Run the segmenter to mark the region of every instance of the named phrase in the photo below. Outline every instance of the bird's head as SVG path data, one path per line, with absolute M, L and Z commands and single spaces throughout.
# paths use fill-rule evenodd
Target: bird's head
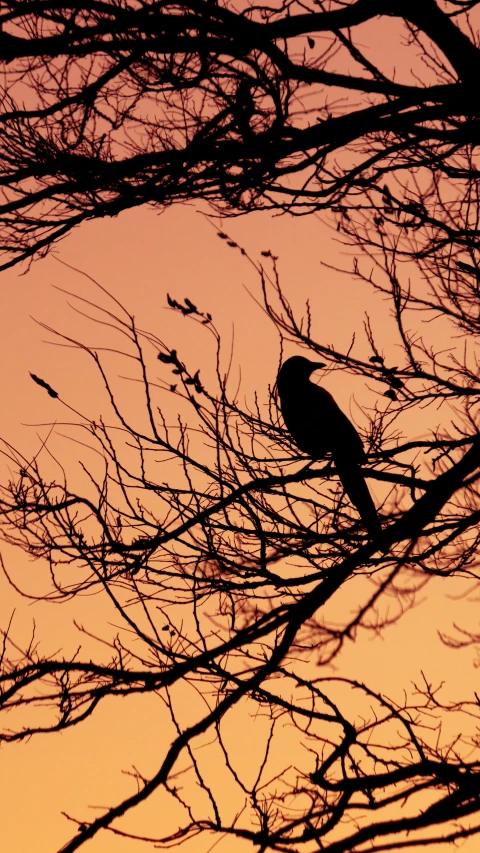
M 279 372 L 278 379 L 281 382 L 290 382 L 294 383 L 308 380 L 311 374 L 315 371 L 326 366 L 323 362 L 314 362 L 302 356 L 294 356 L 287 359 L 282 365 Z

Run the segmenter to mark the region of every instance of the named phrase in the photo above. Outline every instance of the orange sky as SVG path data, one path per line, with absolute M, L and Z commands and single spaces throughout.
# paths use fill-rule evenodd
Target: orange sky
M 248 397 L 274 380 L 278 359 L 277 339 L 270 325 L 244 288 L 258 294 L 258 277 L 249 262 L 219 240 L 209 222 L 191 207 L 173 208 L 161 216 L 146 209 L 126 213 L 113 220 L 87 224 L 55 248 L 60 258 L 96 277 L 133 311 L 138 322 L 178 349 L 183 359 L 206 359 L 207 353 L 198 353 L 199 342 L 183 319 L 166 310 L 166 292 L 179 299 L 187 296 L 212 315 L 228 342 L 235 329 L 234 367 L 241 365 L 244 392 Z M 49 735 L 2 749 L 0 848 L 7 850 L 53 853 L 76 832 L 60 813 L 64 811 L 79 817 L 91 817 L 90 807 L 111 805 L 133 790 L 134 782 L 122 773 L 134 765 L 147 776 L 158 768 L 169 738 L 164 710 L 157 699 L 138 697 L 121 701 L 107 700 L 87 723 L 62 735 Z M 29 274 L 21 277 L 16 269 L 3 274 L 0 296 L 3 321 L 1 390 L 4 403 L 2 435 L 23 451 L 32 453 L 48 428 L 27 426 L 65 418 L 64 412 L 28 376 L 29 369 L 46 379 L 73 406 L 94 416 L 105 406 L 98 385 L 78 355 L 43 344 L 48 335 L 30 319 L 31 315 L 68 333 L 87 328 L 66 306 L 64 296 L 50 287 L 54 284 L 84 293 L 85 281 L 50 257 L 33 265 Z M 320 261 L 351 263 L 333 241 L 334 235 L 313 216 L 302 219 L 254 215 L 225 223 L 224 228 L 256 259 L 265 248 L 280 256 L 281 281 L 293 303 L 311 297 L 316 337 L 346 349 L 354 330 L 361 336 L 364 311 L 368 310 L 385 337 L 385 348 L 390 342 L 383 301 L 364 287 L 323 269 Z M 370 677 L 377 688 L 398 697 L 423 668 L 433 681 L 447 680 L 449 695 L 470 694 L 476 676 L 473 651 L 452 652 L 439 644 L 437 629 L 448 630 L 455 615 L 466 607 L 448 597 L 464 587 L 436 581 L 425 593 L 426 602 L 380 638 L 349 647 L 342 657 L 342 673 L 358 677 Z M 70 623 L 74 612 L 84 624 L 98 631 L 104 612 L 97 598 L 87 598 L 66 606 L 31 605 L 14 594 L 2 580 L 1 617 L 3 624 L 16 606 L 16 638 L 27 638 L 33 617 L 38 622 L 37 635 L 45 652 L 78 642 Z M 160 794 L 124 823 L 132 830 L 160 833 L 162 809 L 172 809 Z M 343 380 L 340 386 L 332 376 L 325 382 L 347 412 L 354 392 L 359 404 L 371 403 L 374 395 L 361 380 Z M 84 847 L 93 853 L 131 853 L 140 845 L 102 833 Z M 10 549 L 5 552 L 10 570 L 35 582 L 36 567 L 28 566 L 24 556 Z M 77 447 L 59 435 L 55 440 L 56 454 L 75 469 L 79 455 Z M 238 748 L 250 746 L 261 729 L 244 718 L 236 734 Z M 184 848 L 192 853 L 207 853 L 214 840 L 204 837 Z M 220 841 L 215 848 L 220 853 L 238 849 L 231 841 Z M 479 848 L 473 838 L 461 848 L 468 853 Z M 85 336 L 92 344 L 102 340 L 98 330 Z M 466 615 L 474 628 L 474 612 Z

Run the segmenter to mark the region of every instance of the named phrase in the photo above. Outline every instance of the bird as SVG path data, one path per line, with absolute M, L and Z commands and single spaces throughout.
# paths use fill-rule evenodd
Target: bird
M 282 416 L 288 431 L 300 450 L 315 459 L 323 458 L 329 451 L 343 487 L 351 502 L 356 508 L 369 535 L 373 537 L 382 532 L 376 509 L 360 468 L 367 460 L 362 441 L 354 426 L 340 408 L 331 394 L 323 388 L 310 382 L 311 373 L 327 365 L 321 362 L 313 362 L 301 356 L 292 356 L 282 364 L 277 377 L 277 386 Z

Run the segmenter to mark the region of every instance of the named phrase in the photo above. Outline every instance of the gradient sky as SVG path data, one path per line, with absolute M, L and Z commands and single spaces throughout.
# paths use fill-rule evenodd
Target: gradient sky
M 234 329 L 234 371 L 241 367 L 243 391 L 248 398 L 274 380 L 278 361 L 278 342 L 272 326 L 245 289 L 259 295 L 258 275 L 247 260 L 220 240 L 209 221 L 189 206 L 173 208 L 161 215 L 146 209 L 125 213 L 115 219 L 85 225 L 54 248 L 57 257 L 95 277 L 134 313 L 138 323 L 177 348 L 182 359 L 208 361 L 208 352 L 184 320 L 166 309 L 166 292 L 177 298 L 189 297 L 203 310 L 211 312 L 226 341 L 226 358 Z M 61 811 L 87 818 L 95 813 L 88 807 L 112 805 L 133 790 L 134 782 L 124 774 L 134 765 L 147 776 L 156 770 L 168 743 L 168 729 L 163 708 L 157 699 L 137 697 L 123 701 L 108 699 L 84 725 L 63 734 L 39 737 L 26 744 L 2 747 L 0 847 L 5 850 L 52 853 L 72 836 L 76 827 L 61 816 Z M 22 277 L 17 269 L 2 274 L 0 297 L 3 322 L 1 390 L 4 403 L 2 436 L 29 455 L 48 431 L 48 423 L 66 416 L 62 409 L 29 379 L 29 369 L 47 380 L 74 407 L 95 416 L 105 407 L 100 385 L 79 355 L 44 343 L 50 336 L 33 321 L 32 316 L 69 334 L 83 332 L 87 326 L 68 308 L 64 295 L 52 289 L 52 284 L 84 293 L 89 283 L 48 256 Z M 364 312 L 369 311 L 387 349 L 392 342 L 385 302 L 365 287 L 322 267 L 322 261 L 351 268 L 351 254 L 333 241 L 336 234 L 313 217 L 296 219 L 258 214 L 225 222 L 223 228 L 256 260 L 263 249 L 279 256 L 282 282 L 289 299 L 300 306 L 307 296 L 311 299 L 316 337 L 346 350 L 354 331 L 361 337 Z M 426 589 L 423 604 L 378 638 L 350 646 L 342 656 L 342 674 L 371 679 L 375 687 L 398 698 L 424 670 L 434 683 L 446 679 L 448 695 L 470 695 L 476 677 L 474 650 L 452 651 L 439 644 L 437 630 L 447 631 L 464 611 L 467 625 L 475 627 L 475 609 L 450 597 L 464 590 L 466 584 L 436 581 Z M 0 613 L 3 625 L 16 607 L 14 636 L 20 641 L 27 638 L 34 618 L 41 647 L 46 652 L 78 644 L 78 638 L 71 626 L 72 616 L 96 631 L 106 615 L 99 598 L 85 597 L 70 605 L 33 605 L 17 596 L 3 580 Z M 360 405 L 371 404 L 376 395 L 362 380 L 330 375 L 324 382 L 348 413 L 354 396 Z M 160 794 L 124 822 L 127 829 L 155 833 L 158 817 L 168 805 Z M 35 588 L 44 570 L 10 547 L 3 552 L 11 572 Z M 141 845 L 103 833 L 84 847 L 93 853 L 134 853 Z M 53 442 L 58 456 L 76 469 L 79 449 L 59 434 Z M 244 719 L 238 722 L 237 741 L 241 748 L 254 742 L 258 729 Z M 214 840 L 203 837 L 183 849 L 196 853 L 207 853 Z M 249 849 L 226 840 L 216 844 L 217 853 Z M 85 335 L 90 343 L 101 343 L 100 331 Z M 413 437 L 425 429 L 421 423 L 408 425 Z M 461 848 L 468 853 L 479 848 L 473 838 Z

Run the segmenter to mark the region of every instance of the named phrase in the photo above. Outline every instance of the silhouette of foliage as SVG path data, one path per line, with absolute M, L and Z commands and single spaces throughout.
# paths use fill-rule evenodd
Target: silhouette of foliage
M 244 403 L 234 376 L 224 369 L 219 332 L 202 307 L 169 296 L 168 306 L 214 345 L 213 359 L 192 364 L 156 334 L 136 328 L 133 317 L 114 299 L 97 303 L 71 293 L 82 314 L 117 330 L 122 344 L 116 351 L 143 395 L 143 413 L 114 390 L 102 349 L 76 342 L 102 376 L 110 409 L 108 420 L 80 420 L 79 457 L 91 446 L 98 463 L 82 463 L 89 486 L 72 488 L 61 462 L 55 477 L 42 473 L 40 454 L 29 460 L 5 443 L 2 449 L 13 475 L 0 494 L 0 530 L 3 540 L 46 562 L 49 570 L 37 599 L 59 602 L 97 591 L 115 614 L 95 632 L 81 626 L 89 652 L 43 654 L 36 640 L 22 650 L 11 629 L 5 630 L 0 681 L 1 742 L 23 741 L 39 733 L 63 731 L 88 719 L 106 698 L 157 696 L 174 728 L 160 728 L 155 749 L 162 753 L 156 772 L 146 777 L 136 770 L 132 793 L 94 816 L 70 816 L 78 829 L 62 850 L 71 853 L 103 830 L 171 848 L 202 834 L 243 840 L 246 849 L 304 852 L 316 847 L 331 853 L 359 853 L 454 842 L 479 832 L 478 697 L 474 694 L 448 701 L 426 675 L 411 691 L 399 684 L 399 699 L 327 665 L 338 664 L 349 640 L 383 632 L 409 610 L 432 577 L 478 579 L 480 442 L 477 428 L 478 368 L 473 349 L 435 352 L 427 336 L 437 315 L 478 336 L 480 321 L 469 312 L 467 286 L 476 287 L 476 275 L 455 265 L 427 302 L 421 289 L 402 287 L 388 250 L 364 276 L 368 255 L 355 262 L 354 273 L 388 298 L 396 324 L 396 364 L 391 364 L 392 330 L 375 334 L 367 320 L 361 352 L 355 344 L 345 352 L 315 338 L 309 308 L 303 317 L 294 311 L 280 285 L 276 259 L 267 251 L 259 268 L 265 312 L 279 333 L 280 346 L 295 342 L 300 351 L 377 389 L 377 400 L 357 427 L 369 457 L 362 473 L 383 492 L 378 508 L 384 530 L 377 542 L 370 539 L 344 493 L 329 456 L 316 462 L 301 454 L 281 422 L 274 385 L 276 369 L 272 361 L 272 384 Z M 154 836 L 134 834 L 118 819 L 161 790 L 177 809 L 160 809 Z M 232 714 L 256 717 L 264 742 L 240 762 L 232 746 Z M 428 408 L 432 409 L 435 425 L 418 440 L 405 429 L 410 414 Z M 431 322 L 412 333 L 408 324 L 419 306 Z M 444 638 L 451 646 L 479 641 L 466 631 Z M 4 565 L 5 574 L 19 591 L 27 580 Z M 335 606 L 348 586 L 349 608 Z M 232 816 L 232 788 L 239 810 Z M 394 387 L 395 400 L 384 395 Z
M 0 142 L 1 182 L 0 207 L 0 247 L 3 251 L 3 268 L 48 250 L 49 246 L 85 220 L 110 216 L 145 203 L 165 207 L 177 201 L 201 199 L 225 214 L 266 208 L 305 213 L 325 209 L 336 212 L 339 228 L 348 226 L 352 212 L 369 211 L 407 237 L 423 226 L 426 241 L 462 239 L 466 245 L 479 238 L 474 209 L 478 207 L 477 112 L 476 84 L 479 58 L 475 0 L 385 0 L 333 0 L 237 6 L 228 0 L 134 3 L 129 0 L 88 0 L 81 4 L 6 0 L 0 13 L 0 50 L 4 73 Z M 470 212 L 468 231 L 457 225 L 458 209 Z M 445 192 L 445 180 L 456 183 L 455 194 Z
M 325 210 L 345 243 L 358 247 L 350 275 L 387 299 L 395 324 L 395 362 L 390 332 L 375 331 L 366 317 L 364 342 L 344 350 L 315 338 L 309 305 L 302 316 L 294 310 L 280 284 L 276 257 L 265 249 L 259 270 L 265 312 L 279 333 L 279 367 L 285 344 L 363 382 L 378 395 L 357 427 L 369 459 L 362 472 L 378 491 L 383 534 L 370 540 L 343 490 L 331 456 L 315 462 L 299 453 L 280 418 L 274 382 L 245 401 L 225 363 L 213 315 L 187 297 L 167 294 L 167 306 L 215 344 L 214 358 L 189 365 L 180 345 L 136 327 L 133 316 L 115 300 L 94 304 L 71 293 L 81 311 L 121 335 L 117 353 L 143 394 L 143 410 L 132 412 L 109 372 L 103 350 L 67 339 L 91 359 L 105 386 L 109 417 L 96 421 L 81 415 L 79 452 L 88 485 L 80 489 L 55 456 L 29 458 L 5 443 L 1 446 L 12 476 L 0 491 L 0 536 L 49 568 L 41 592 L 24 589 L 27 580 L 5 562 L 5 575 L 18 592 L 56 604 L 95 591 L 115 613 L 94 634 L 78 625 L 89 651 L 44 653 L 35 638 L 25 647 L 5 628 L 0 671 L 0 742 L 12 743 L 82 724 L 109 697 L 158 698 L 173 727 L 159 735 L 159 769 L 148 778 L 135 771 L 133 793 L 92 818 L 72 816 L 77 830 L 63 851 L 75 851 L 103 830 L 171 848 L 200 835 L 232 838 L 261 851 L 359 853 L 454 843 L 479 831 L 478 699 L 476 693 L 450 701 L 427 677 L 390 699 L 376 686 L 325 668 L 340 663 L 349 640 L 381 633 L 403 617 L 432 578 L 478 580 L 480 441 L 478 431 L 479 256 L 476 74 L 479 52 L 473 1 L 287 3 L 238 9 L 229 3 L 88 2 L 80 6 L 47 2 L 4 2 L 0 15 L 0 49 L 4 64 L 1 149 L 0 236 L 4 268 L 42 252 L 78 224 L 146 203 L 162 207 L 188 199 L 203 199 L 227 215 L 265 207 L 299 214 Z M 118 820 L 161 790 L 177 809 L 160 813 L 156 837 L 136 836 Z M 263 749 L 252 751 L 249 774 L 237 760 L 230 738 L 234 713 L 264 721 Z M 479 644 L 479 635 L 461 625 L 443 638 L 452 648 Z M 375 48 L 374 33 L 392 32 L 399 65 Z M 432 422 L 420 438 L 410 435 L 408 416 L 427 411 Z M 436 346 L 428 333 L 441 323 L 462 342 Z M 44 380 L 31 374 L 57 406 L 71 406 Z M 222 793 L 225 783 L 237 794 L 238 810 L 234 817 Z M 222 230 L 218 237 L 244 257 L 247 251 Z M 336 606 L 347 588 L 354 591 L 348 608 Z
M 46 389 L 49 395 L 53 398 L 58 398 L 58 394 L 49 384 L 39 377 L 32 373 L 29 373 L 33 381 L 40 386 Z

